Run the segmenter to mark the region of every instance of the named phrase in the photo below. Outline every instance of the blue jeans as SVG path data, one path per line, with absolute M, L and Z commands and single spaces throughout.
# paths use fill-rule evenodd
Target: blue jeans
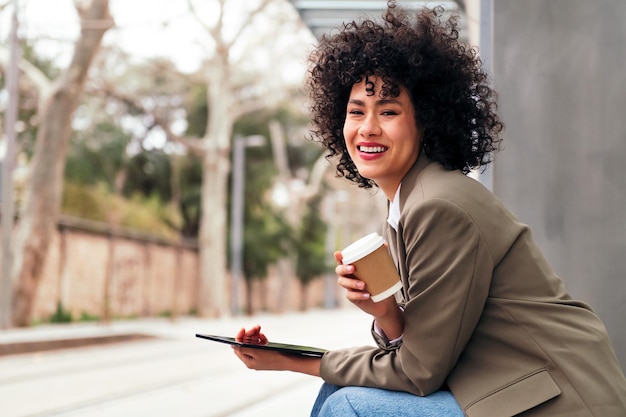
M 313 406 L 310 417 L 464 417 L 463 412 L 453 396 L 449 391 L 438 391 L 426 397 L 417 396 L 406 392 L 392 391 L 377 388 L 361 387 L 342 387 L 324 383 Z

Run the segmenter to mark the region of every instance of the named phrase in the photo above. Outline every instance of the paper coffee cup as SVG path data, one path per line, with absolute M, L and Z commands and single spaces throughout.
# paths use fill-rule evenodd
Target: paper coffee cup
M 366 286 L 365 290 L 370 293 L 371 298 L 374 302 L 378 302 L 389 297 L 399 290 L 402 286 L 397 270 L 382 237 L 376 233 L 372 233 L 356 241 L 341 251 L 342 257 L 342 264 L 346 265 L 351 264 L 355 266 L 355 271 L 354 275 L 359 279 L 365 282 Z

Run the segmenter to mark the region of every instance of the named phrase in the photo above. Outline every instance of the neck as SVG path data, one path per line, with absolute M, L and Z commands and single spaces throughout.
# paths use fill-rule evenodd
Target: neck
M 383 192 L 388 200 L 388 201 L 392 202 L 396 194 L 397 190 L 400 186 L 400 183 L 396 183 L 398 184 L 380 185 L 379 183 L 379 187 Z

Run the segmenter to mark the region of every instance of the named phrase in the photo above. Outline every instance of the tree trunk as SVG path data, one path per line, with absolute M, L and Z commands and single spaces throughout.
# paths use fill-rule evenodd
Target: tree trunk
M 200 315 L 204 317 L 218 317 L 224 315 L 228 310 L 226 299 L 226 278 L 227 210 L 228 182 L 230 170 L 230 155 L 233 118 L 231 112 L 232 94 L 230 87 L 227 51 L 222 50 L 223 55 L 218 54 L 207 68 L 207 97 L 209 112 L 205 137 L 204 136 L 203 172 L 201 198 L 202 215 L 200 220 L 199 241 L 201 283 L 199 305 Z
M 218 317 L 227 311 L 227 304 L 225 298 L 226 284 L 225 280 L 226 262 L 227 221 L 226 210 L 227 183 L 230 165 L 227 155 L 216 155 L 209 152 L 203 158 L 202 205 L 202 216 L 200 221 L 199 240 L 199 245 L 201 265 L 201 299 L 199 309 L 202 317 Z
M 32 176 L 25 192 L 26 196 L 25 206 L 17 225 L 12 279 L 16 286 L 13 296 L 13 325 L 26 326 L 30 324 L 37 290 L 45 263 L 49 245 L 53 237 L 60 209 L 66 153 L 70 137 L 72 117 L 79 101 L 91 62 L 101 43 L 102 37 L 112 22 L 108 9 L 108 0 L 92 0 L 85 9 L 79 11 L 83 25 L 80 36 L 76 43 L 73 57 L 69 66 L 56 82 L 51 94 L 42 101 L 39 112 L 40 122 L 35 150 L 31 164 Z

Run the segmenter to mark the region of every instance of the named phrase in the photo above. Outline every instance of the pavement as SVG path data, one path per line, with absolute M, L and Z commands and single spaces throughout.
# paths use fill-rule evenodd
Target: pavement
M 4 417 L 87 417 L 124 416 L 255 417 L 287 417 L 308 416 L 322 380 L 316 377 L 288 372 L 264 371 L 250 371 L 239 361 L 228 346 L 195 337 L 197 332 L 232 336 L 240 328 L 260 324 L 271 341 L 332 349 L 373 343 L 369 332 L 370 318 L 352 305 L 337 309 L 208 319 L 186 317 L 175 319 L 144 319 L 116 321 L 109 324 L 87 323 L 48 325 L 0 331 L 0 414 Z

